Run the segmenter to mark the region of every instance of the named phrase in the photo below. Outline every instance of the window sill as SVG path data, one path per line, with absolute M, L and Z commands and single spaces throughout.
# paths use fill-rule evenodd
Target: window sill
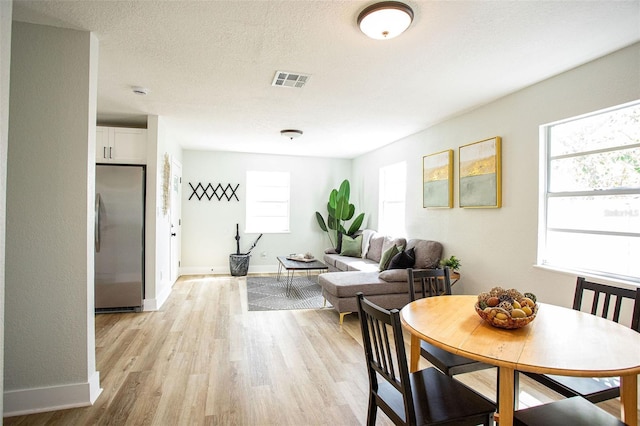
M 640 287 L 640 281 L 636 281 L 614 278 L 609 276 L 590 273 L 584 271 L 568 269 L 552 266 L 535 264 L 534 267 L 548 271 L 561 273 L 575 277 L 580 276 L 585 278 L 588 280 L 593 280 L 604 284 L 617 285 L 623 284 L 622 285 L 634 287 Z
M 244 230 L 244 233 L 247 234 L 289 234 L 292 232 L 288 230 L 286 231 L 275 231 L 255 230 Z

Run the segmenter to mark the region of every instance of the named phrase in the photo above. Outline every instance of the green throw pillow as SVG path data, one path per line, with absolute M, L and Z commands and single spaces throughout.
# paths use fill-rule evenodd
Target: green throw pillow
M 361 257 L 362 235 L 358 235 L 357 237 L 353 238 L 343 234 L 342 239 L 342 243 L 341 250 L 340 254 L 344 256 L 357 257 Z
M 391 259 L 400 252 L 403 247 L 398 247 L 394 245 L 388 249 L 382 254 L 379 265 L 379 270 L 382 271 L 387 270 L 389 266 Z

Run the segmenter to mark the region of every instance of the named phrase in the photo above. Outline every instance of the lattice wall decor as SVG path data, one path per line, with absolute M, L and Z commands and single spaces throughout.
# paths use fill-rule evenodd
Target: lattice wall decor
M 224 197 L 228 202 L 234 197 L 238 202 L 239 200 L 236 192 L 240 184 L 236 184 L 234 188 L 228 183 L 224 188 L 220 182 L 215 187 L 209 182 L 206 187 L 201 183 L 199 183 L 194 187 L 192 183 L 188 183 L 192 190 L 192 193 L 188 200 L 191 200 L 195 196 L 198 200 L 202 200 L 205 196 L 210 202 L 215 197 L 220 202 Z

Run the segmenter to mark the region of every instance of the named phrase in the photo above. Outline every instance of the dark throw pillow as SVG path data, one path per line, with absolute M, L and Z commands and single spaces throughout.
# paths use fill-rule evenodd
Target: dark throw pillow
M 414 249 L 413 248 L 401 252 L 394 256 L 390 261 L 388 269 L 400 269 L 413 268 L 415 261 L 415 256 Z

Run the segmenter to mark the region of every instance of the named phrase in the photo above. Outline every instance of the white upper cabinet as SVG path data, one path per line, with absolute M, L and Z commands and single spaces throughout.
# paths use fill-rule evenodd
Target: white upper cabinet
M 96 147 L 96 163 L 103 163 L 134 164 L 146 164 L 147 140 L 147 130 L 143 129 L 112 127 L 97 126 Z

